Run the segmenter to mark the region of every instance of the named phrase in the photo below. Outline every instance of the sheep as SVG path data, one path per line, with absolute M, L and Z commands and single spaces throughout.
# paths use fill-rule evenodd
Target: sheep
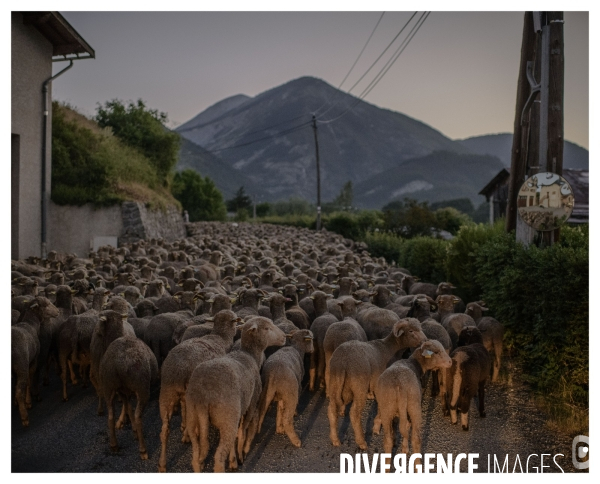
M 433 299 L 437 298 L 437 286 L 433 284 L 427 283 L 418 282 L 419 278 L 412 276 L 404 276 L 401 281 L 401 287 L 408 295 L 412 295 L 421 294 L 427 295 Z
M 456 304 L 461 300 L 455 296 L 451 295 L 440 295 L 436 298 L 435 302 L 437 305 L 437 314 L 432 315 L 432 318 L 436 320 L 441 323 L 447 316 L 451 314 L 455 314 L 455 308 Z
M 178 402 L 181 407 L 181 429 L 186 440 L 185 429 L 186 419 L 185 392 L 194 369 L 199 363 L 225 355 L 232 345 L 236 330 L 236 326 L 241 320 L 236 314 L 229 310 L 222 310 L 215 317 L 214 327 L 211 334 L 200 338 L 188 339 L 173 349 L 167 356 L 161 368 L 161 386 L 159 398 L 159 409 L 162 422 L 162 427 L 160 436 L 161 442 L 161 451 L 158 468 L 159 472 L 166 472 L 166 452 L 169 433 L 169 424 L 174 408 Z
M 408 312 L 406 317 L 412 317 L 417 319 L 421 322 L 431 317 L 431 310 L 437 309 L 437 306 L 434 300 L 428 296 L 423 296 L 419 295 L 414 299 Z
M 187 308 L 177 312 L 165 314 L 159 314 L 153 317 L 148 325 L 145 333 L 146 341 L 153 351 L 160 366 L 171 349 L 175 346 L 173 340 L 173 334 L 178 325 L 190 320 L 194 317 L 196 300 L 200 297 L 198 293 L 188 292 L 179 292 L 172 297 L 178 302 L 180 309 Z
M 106 401 L 108 410 L 108 424 L 110 448 L 112 452 L 119 450 L 115 430 L 114 407 L 114 397 L 119 394 L 138 440 L 141 460 L 149 459 L 143 435 L 142 420 L 142 414 L 149 400 L 151 383 L 158 378 L 158 366 L 155 356 L 147 345 L 139 339 L 129 336 L 123 336 L 113 341 L 108 347 L 100 362 L 98 378 L 101 392 Z M 136 411 L 132 413 L 132 406 L 129 400 L 131 396 L 135 396 L 137 401 Z
M 450 354 L 452 347 L 452 342 L 448 333 L 442 325 L 433 319 L 427 319 L 420 324 L 423 332 L 429 340 L 435 340 L 440 343 L 448 354 Z M 447 369 L 441 369 L 432 371 L 432 385 L 431 396 L 435 398 L 439 394 L 441 397 L 442 408 L 445 408 L 445 404 L 447 380 Z
M 468 344 L 458 347 L 451 353 L 452 363 L 448 376 L 448 388 L 449 410 L 452 424 L 457 424 L 457 409 L 461 414 L 461 423 L 463 430 L 468 431 L 469 427 L 469 410 L 472 398 L 478 393 L 480 417 L 485 418 L 484 394 L 485 384 L 490 374 L 490 358 L 488 352 L 483 345 L 481 332 L 475 327 L 464 327 L 459 336 L 459 342 Z
M 382 425 L 384 432 L 384 453 L 391 454 L 394 441 L 394 430 L 392 424 L 394 417 L 399 417 L 399 430 L 403 437 L 401 453 L 408 454 L 409 447 L 409 418 L 410 420 L 412 448 L 413 454 L 421 454 L 421 426 L 422 420 L 421 405 L 422 395 L 421 378 L 426 371 L 450 368 L 452 364 L 452 360 L 443 347 L 438 341 L 427 340 L 413 352 L 409 359 L 397 361 L 379 375 L 376 390 L 376 398 L 378 406 L 378 416 L 375 420 L 373 432 L 377 435 Z M 415 468 L 422 463 L 419 457 L 415 462 Z
M 38 364 L 38 358 L 40 350 L 39 334 L 41 328 L 48 324 L 51 318 L 57 317 L 59 313 L 57 308 L 45 297 L 36 297 L 31 303 L 21 322 L 11 326 L 11 369 L 16 375 L 16 385 L 15 400 L 19 408 L 20 415 L 23 426 L 29 426 L 29 421 L 27 409 L 31 407 L 31 394 L 39 396 L 39 390 L 34 379 L 35 372 Z
M 300 329 L 309 329 L 311 324 L 307 314 L 298 304 L 298 294 L 297 296 L 298 289 L 292 284 L 286 284 L 281 292 L 286 297 L 290 299 L 290 301 L 286 301 L 286 318 L 290 320 L 294 325 Z
M 98 415 L 103 415 L 102 398 L 98 377 L 100 363 L 105 352 L 111 342 L 122 336 L 128 335 L 134 337 L 135 335 L 124 323 L 127 318 L 127 314 L 121 314 L 111 310 L 103 312 L 98 319 L 93 332 L 90 344 L 90 380 L 97 392 L 99 399 L 97 411 Z M 121 424 L 116 427 L 120 428 Z
M 309 391 L 315 391 L 315 383 L 318 388 L 325 385 L 325 354 L 323 345 L 327 329 L 333 324 L 339 321 L 337 317 L 329 313 L 325 313 L 315 319 L 310 328 L 314 339 L 313 343 L 314 350 L 310 357 L 309 382 Z
M 369 340 L 381 339 L 388 335 L 395 324 L 401 319 L 397 314 L 392 311 L 372 306 L 374 307 L 368 307 L 364 310 L 358 313 L 356 319 L 363 328 Z
M 440 282 L 438 286 L 436 293 L 438 296 L 443 295 L 452 295 L 452 290 L 457 288 L 449 282 Z M 455 312 L 465 312 L 465 305 L 461 298 L 455 297 L 459 300 L 456 303 Z
M 365 331 L 353 318 L 347 318 L 342 321 L 335 322 L 327 328 L 323 342 L 323 346 L 325 369 L 325 386 L 327 393 L 329 390 L 329 365 L 331 357 L 336 348 L 346 341 L 354 341 L 352 340 L 367 342 L 367 337 Z
M 357 314 L 357 308 L 362 305 L 362 301 L 357 300 L 350 296 L 344 296 L 337 299 L 328 299 L 327 304 L 329 312 L 335 316 L 340 321 L 347 317 L 351 317 L 356 318 Z
M 261 299 L 267 295 L 265 292 L 259 289 L 241 289 L 238 293 L 237 299 L 239 300 L 243 307 L 235 311 L 240 318 L 248 316 L 258 316 L 258 306 Z
M 77 385 L 78 381 L 73 370 L 73 364 L 78 364 L 80 369 L 80 375 L 86 386 L 86 369 L 90 362 L 90 344 L 94 330 L 99 318 L 99 313 L 105 305 L 110 292 L 103 288 L 99 288 L 95 291 L 91 309 L 78 315 L 70 316 L 67 320 L 61 327 L 58 335 L 59 363 L 61 371 L 61 377 L 63 385 L 63 400 L 68 402 L 67 383 L 67 365 L 69 369 L 71 381 L 73 385 Z
M 364 451 L 367 447 L 360 419 L 369 391 L 376 394 L 377 379 L 395 353 L 407 348 L 420 346 L 427 339 L 421 330 L 418 320 L 411 318 L 406 318 L 395 323 L 390 333 L 383 339 L 365 342 L 359 341 L 350 341 L 342 344 L 334 351 L 330 361 L 330 385 L 329 392 L 330 402 L 328 410 L 328 414 L 330 425 L 330 437 L 332 444 L 336 447 L 340 445 L 337 427 L 337 418 L 340 411 L 346 405 L 351 402 L 350 418 L 354 431 L 356 443 Z
M 247 453 L 256 429 L 256 407 L 262 388 L 259 366 L 263 357 L 263 352 L 268 346 L 285 344 L 285 334 L 270 321 L 262 317 L 253 317 L 246 322 L 242 328 L 241 349 L 230 353 L 223 357 L 201 363 L 194 369 L 186 391 L 187 427 L 193 448 L 192 465 L 195 472 L 201 472 L 209 449 L 208 432 L 210 423 L 217 427 L 220 435 L 219 444 L 216 451 L 214 468 L 215 472 L 225 472 L 225 461 L 229 456 L 229 464 L 232 469 L 238 467 L 234 446 L 236 435 L 238 435 L 238 457 L 243 460 L 243 453 Z
M 453 344 L 453 349 L 457 346 L 458 337 L 463 328 L 467 326 L 471 326 L 475 327 L 476 325 L 475 321 L 468 314 L 462 313 L 454 313 L 446 316 L 441 322 L 441 323 L 447 331 L 451 339 Z
M 258 408 L 258 432 L 260 432 L 265 415 L 272 401 L 278 402 L 276 432 L 286 434 L 294 446 L 301 447 L 301 441 L 294 429 L 293 418 L 298 402 L 301 385 L 304 374 L 304 354 L 313 352 L 313 340 L 312 333 L 308 330 L 298 330 L 291 333 L 290 338 L 290 345 L 280 349 L 266 360 L 261 371 L 262 388 Z
M 483 344 L 490 354 L 494 353 L 494 360 L 492 372 L 492 383 L 496 382 L 498 377 L 501 365 L 503 342 L 504 326 L 494 318 L 490 317 L 483 317 L 483 312 L 489 309 L 483 306 L 483 301 L 478 302 L 474 302 L 467 304 L 466 313 L 472 316 L 482 334 L 483 340 Z

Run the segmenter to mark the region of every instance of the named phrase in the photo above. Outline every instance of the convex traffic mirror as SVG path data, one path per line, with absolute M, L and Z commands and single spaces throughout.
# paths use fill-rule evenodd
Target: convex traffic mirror
M 519 190 L 517 204 L 519 215 L 524 222 L 538 231 L 547 231 L 557 229 L 566 222 L 571 215 L 574 205 L 574 197 L 572 188 L 562 176 L 549 172 L 543 172 L 532 176 L 525 181 Z

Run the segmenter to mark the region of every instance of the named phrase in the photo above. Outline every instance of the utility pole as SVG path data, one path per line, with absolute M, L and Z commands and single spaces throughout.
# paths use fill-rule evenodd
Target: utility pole
M 548 171 L 562 175 L 562 165 L 564 136 L 563 132 L 564 82 L 564 59 L 563 12 L 525 12 L 523 36 L 517 95 L 511 163 L 506 225 L 507 232 L 516 229 L 518 240 L 527 244 L 532 242 L 537 232 L 523 222 L 517 215 L 517 202 L 518 192 L 525 179 L 541 171 Z M 558 239 L 558 230 L 542 234 L 543 245 L 550 245 Z
M 319 231 L 321 230 L 321 199 L 320 176 L 320 167 L 319 152 L 317 131 L 316 118 L 314 114 L 312 117 L 312 123 L 314 134 L 316 154 L 317 183 L 317 209 L 316 230 Z
M 533 58 L 535 51 L 535 36 L 532 12 L 525 12 L 524 20 L 520 66 L 518 80 L 514 126 L 513 143 L 511 153 L 511 165 L 507 205 L 506 226 L 506 231 L 516 230 L 517 212 L 517 197 L 519 189 L 525 178 L 526 173 L 527 131 L 527 126 L 522 123 L 523 112 L 531 89 L 528 80 L 528 60 Z

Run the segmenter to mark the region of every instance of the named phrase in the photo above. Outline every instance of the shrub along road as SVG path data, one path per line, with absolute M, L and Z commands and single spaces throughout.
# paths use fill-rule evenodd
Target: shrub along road
M 158 410 L 158 388 L 154 389 L 144 415 L 144 432 L 150 460 L 142 461 L 129 424 L 116 432 L 120 450 L 113 455 L 108 448 L 107 416 L 96 416 L 97 400 L 93 388 L 83 389 L 79 386 L 71 390 L 69 402 L 62 402 L 60 379 L 53 373 L 50 387 L 42 387 L 43 402 L 34 402 L 30 415 L 30 428 L 22 427 L 16 406 L 12 410 L 11 457 L 11 472 L 157 472 L 160 449 L 160 420 Z M 518 455 L 524 472 L 529 455 L 529 472 L 540 472 L 540 455 L 544 453 L 544 472 L 561 472 L 553 460 L 566 472 L 575 472 L 571 462 L 571 437 L 549 430 L 544 423 L 544 415 L 533 406 L 529 392 L 517 379 L 507 376 L 506 366 L 499 383 L 486 386 L 486 419 L 480 419 L 473 400 L 470 415 L 470 431 L 464 432 L 459 425 L 451 425 L 448 418 L 442 417 L 439 398 L 432 400 L 428 388 L 423 399 L 423 452 L 440 454 L 479 453 L 477 472 L 488 472 L 488 454 L 492 472 L 494 465 L 494 454 L 502 468 L 508 454 L 508 465 L 505 471 L 512 472 Z M 341 419 L 341 447 L 335 448 L 330 444 L 327 414 L 328 401 L 322 392 L 311 393 L 306 388 L 301 395 L 295 425 L 302 442 L 302 448 L 295 448 L 286 436 L 275 434 L 275 404 L 268 412 L 261 432 L 254 440 L 251 451 L 243 465 L 239 468 L 239 472 L 339 472 L 341 453 L 355 454 L 360 452 L 355 443 L 348 415 Z M 191 472 L 191 445 L 181 443 L 180 418 L 178 414 L 172 418 L 168 450 L 167 472 Z M 371 430 L 377 406 L 369 400 L 363 415 L 369 456 L 383 451 L 382 435 L 373 435 Z M 208 457 L 206 470 L 212 471 L 212 457 L 216 443 L 216 433 L 211 433 L 211 452 Z M 463 459 L 460 472 L 466 472 L 467 462 Z M 515 472 L 521 472 L 517 461 Z M 120 413 L 120 404 L 115 409 Z M 398 434 L 396 444 L 401 441 Z M 505 365 L 511 365 L 507 358 Z

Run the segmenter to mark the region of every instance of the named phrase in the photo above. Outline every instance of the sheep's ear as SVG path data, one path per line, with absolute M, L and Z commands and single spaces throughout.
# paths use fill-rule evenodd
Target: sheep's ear
M 195 301 L 199 299 L 201 299 L 201 294 L 199 293 L 195 293 L 193 297 L 194 302 Z
M 454 304 L 458 304 L 456 303 L 460 302 L 460 298 L 459 298 L 455 296 L 453 296 L 452 300 Z
M 485 312 L 485 311 L 489 311 L 489 308 L 484 307 L 480 307 L 481 310 Z
M 160 309 L 154 304 L 152 305 L 152 309 L 156 311 Z
M 128 314 L 126 313 L 122 313 L 124 314 L 120 314 L 122 320 L 126 320 L 128 318 Z
M 99 319 L 100 322 L 105 322 L 107 319 L 107 317 L 105 316 L 100 316 Z
M 208 316 L 210 317 L 207 317 L 203 320 L 207 321 L 212 322 L 214 321 L 214 317 L 212 316 Z
M 437 296 L 435 300 L 435 302 L 439 304 L 441 296 Z
M 394 336 L 398 338 L 402 336 L 404 333 L 404 329 L 398 328 L 394 328 Z
M 361 300 L 355 300 L 354 303 L 355 301 L 355 305 L 359 305 L 363 303 L 363 301 Z
M 71 289 L 71 293 L 74 294 L 75 294 L 79 291 L 76 289 Z
M 431 358 L 433 354 L 434 353 L 430 350 L 426 349 L 422 351 L 422 356 L 425 358 Z
M 333 294 L 328 294 L 326 295 L 327 297 L 325 298 L 329 299 L 333 299 L 334 298 Z
M 38 302 L 34 300 L 29 306 L 30 309 L 32 309 L 39 306 Z

